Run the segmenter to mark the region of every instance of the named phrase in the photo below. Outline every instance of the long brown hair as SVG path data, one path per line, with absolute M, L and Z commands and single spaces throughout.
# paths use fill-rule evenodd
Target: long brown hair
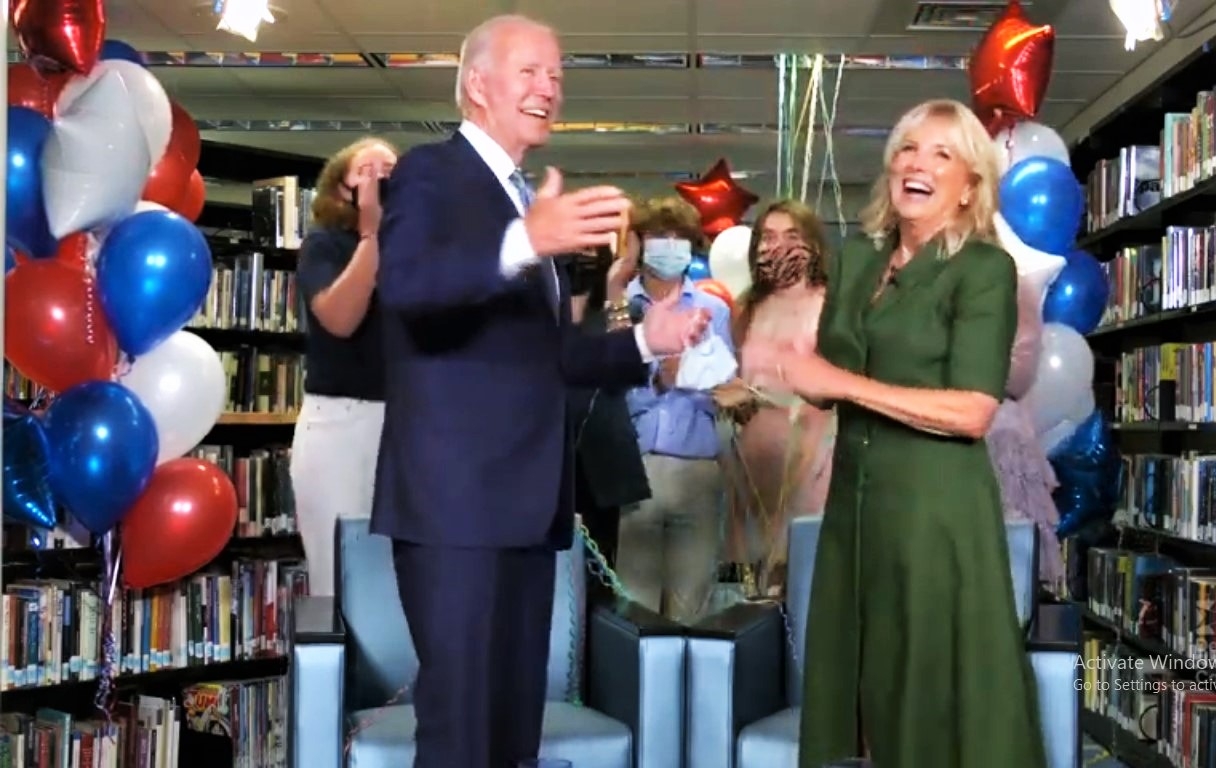
M 739 310 L 735 324 L 734 334 L 737 345 L 742 345 L 756 308 L 771 292 L 758 288 L 755 278 L 757 260 L 765 223 L 768 217 L 777 213 L 784 213 L 794 221 L 812 257 L 808 262 L 806 280 L 810 286 L 824 286 L 827 280 L 825 259 L 829 258 L 827 240 L 824 224 L 812 208 L 795 199 L 781 199 L 769 203 L 758 216 L 752 228 L 747 257 L 753 283 L 738 299 Z
M 345 178 L 355 157 L 365 149 L 375 146 L 382 146 L 399 155 L 398 150 L 389 142 L 377 137 L 365 137 L 338 151 L 327 160 L 318 177 L 315 189 L 316 193 L 311 207 L 313 224 L 317 226 L 354 230 L 357 226 L 358 214 L 351 202 L 343 197 L 341 191 L 345 184 Z

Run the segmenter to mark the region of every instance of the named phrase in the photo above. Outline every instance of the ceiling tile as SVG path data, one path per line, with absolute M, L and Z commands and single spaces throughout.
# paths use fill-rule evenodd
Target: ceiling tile
M 184 42 L 181 37 L 152 14 L 137 0 L 115 0 L 106 4 L 106 32 L 108 38 L 121 40 L 141 50 L 155 50 L 182 46 Z
M 383 35 L 389 30 L 401 30 L 403 34 L 422 37 L 442 36 L 449 38 L 455 37 L 457 44 L 444 50 L 458 50 L 458 41 L 468 31 L 495 11 L 474 0 L 411 0 L 407 2 L 386 2 L 380 0 L 324 0 L 333 10 L 334 19 L 346 33 L 355 38 L 366 35 Z
M 331 33 L 304 33 L 271 24 L 262 26 L 256 43 L 252 43 L 239 36 L 214 29 L 202 32 L 181 35 L 186 41 L 188 50 L 215 52 L 248 52 L 253 51 L 317 53 L 357 53 L 356 44 L 344 35 Z
M 750 0 L 746 3 L 735 0 L 702 0 L 697 4 L 696 27 L 698 34 L 732 35 L 742 37 L 754 35 L 769 37 L 774 35 L 835 37 L 864 35 L 869 31 L 873 18 L 882 6 L 883 0 L 771 0 Z
M 167 92 L 176 98 L 188 98 L 192 96 L 202 96 L 217 95 L 232 99 L 237 99 L 250 94 L 238 77 L 236 69 L 171 67 L 156 67 L 149 70 L 155 75 Z
M 395 96 L 380 98 L 312 98 L 269 96 L 237 99 L 230 97 L 199 96 L 188 99 L 189 112 L 198 119 L 231 120 L 361 120 L 384 121 L 449 121 L 459 119 L 455 109 L 450 103 L 410 102 Z
M 452 68 L 411 67 L 383 70 L 385 80 L 407 99 L 417 99 L 425 101 L 454 101 L 454 93 L 456 70 Z
M 352 69 L 344 68 L 269 68 L 239 68 L 233 69 L 238 79 L 257 96 L 312 97 L 319 101 L 324 99 L 370 96 L 375 97 L 399 97 L 397 89 L 384 77 L 384 70 L 369 68 Z
M 689 3 L 694 3 L 699 11 L 705 0 L 614 0 L 610 2 L 570 2 L 566 0 L 518 0 L 513 4 L 517 12 L 542 20 L 557 29 L 569 51 L 572 38 L 629 37 L 642 31 L 648 36 L 687 36 L 690 31 Z
M 313 0 L 272 0 L 270 4 L 272 14 L 276 19 L 275 23 L 262 25 L 257 45 L 265 45 L 270 38 L 284 40 L 320 34 L 333 34 L 334 30 L 332 18 Z M 202 35 L 213 31 L 219 19 L 214 12 L 214 3 L 210 0 L 142 0 L 144 10 L 173 32 L 180 35 Z M 238 36 L 222 33 L 236 40 L 244 40 Z M 252 45 L 247 41 L 243 42 L 246 47 Z

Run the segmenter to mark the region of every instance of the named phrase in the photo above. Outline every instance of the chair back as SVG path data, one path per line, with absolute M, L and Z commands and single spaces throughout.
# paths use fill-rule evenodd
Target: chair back
M 785 608 L 787 641 L 786 645 L 787 697 L 792 707 L 801 704 L 803 663 L 807 621 L 819 535 L 822 519 L 818 517 L 794 518 L 790 523 L 787 577 L 787 591 Z M 1033 520 L 1020 520 L 1006 522 L 1009 563 L 1017 617 L 1024 628 L 1029 623 L 1038 588 L 1038 529 Z
M 410 704 L 419 664 L 400 601 L 390 539 L 370 532 L 368 519 L 341 519 L 336 524 L 335 579 L 338 602 L 348 635 L 347 712 L 382 706 L 405 687 L 405 693 L 396 701 Z M 549 700 L 567 700 L 580 691 L 585 629 L 586 574 L 581 539 L 576 539 L 574 549 L 557 553 L 553 616 L 551 628 L 547 694 Z

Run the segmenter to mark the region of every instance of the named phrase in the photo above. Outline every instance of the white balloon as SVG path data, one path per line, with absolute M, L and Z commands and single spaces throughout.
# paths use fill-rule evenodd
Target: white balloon
M 141 130 L 133 101 L 122 78 L 111 72 L 101 75 L 56 117 L 42 154 L 44 202 L 51 232 L 58 239 L 75 232 L 111 225 L 131 214 L 139 200 L 151 168 L 148 147 Z
M 1014 260 L 1019 277 L 1020 288 L 1028 291 L 1037 292 L 1040 302 L 1051 284 L 1067 263 L 1066 257 L 1046 253 L 1025 245 L 998 212 L 994 217 L 994 224 L 1001 246 Z
M 1080 423 L 1095 409 L 1093 387 L 1094 358 L 1088 343 L 1082 335 L 1070 327 L 1060 323 L 1048 323 L 1044 326 L 1039 363 L 1032 385 L 1022 401 L 1031 416 L 1037 434 L 1042 436 L 1065 421 Z
M 1050 459 L 1054 451 L 1062 445 L 1068 438 L 1072 436 L 1080 424 L 1070 419 L 1065 419 L 1039 435 L 1039 443 Z
M 714 240 L 709 249 L 708 260 L 711 277 L 724 285 L 736 299 L 751 286 L 751 276 L 747 258 L 751 237 L 751 228 L 745 225 L 736 225 L 721 232 Z
M 150 211 L 168 211 L 169 209 L 165 206 L 155 202 L 146 200 L 140 200 L 136 205 L 132 215 L 143 212 Z
M 158 464 L 183 456 L 197 445 L 212 429 L 222 413 L 227 397 L 228 386 L 220 357 L 208 343 L 196 334 L 183 330 L 177 332 L 146 354 L 137 358 L 126 373 L 118 381 L 132 391 L 152 414 L 159 439 Z
M 171 136 L 173 119 L 170 101 L 159 81 L 145 67 L 129 61 L 117 59 L 99 60 L 87 76 L 75 76 L 68 81 L 56 102 L 56 115 L 69 110 L 72 104 L 99 79 L 109 74 L 121 79 L 133 104 L 143 137 L 147 145 L 150 162 L 153 168 L 164 154 Z
M 1023 121 L 998 133 L 994 140 L 998 152 L 1001 175 L 1018 162 L 1030 157 L 1045 157 L 1058 160 L 1066 165 L 1070 165 L 1071 161 L 1067 146 L 1061 137 L 1052 129 L 1034 121 Z

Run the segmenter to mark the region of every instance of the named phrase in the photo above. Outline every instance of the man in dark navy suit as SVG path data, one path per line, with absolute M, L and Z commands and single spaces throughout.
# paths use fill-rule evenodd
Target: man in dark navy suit
M 604 186 L 563 193 L 559 174 L 551 168 L 535 195 L 518 170 L 528 149 L 545 144 L 561 102 L 561 51 L 554 31 L 520 16 L 495 17 L 471 33 L 462 47 L 456 98 L 466 119 L 450 141 L 415 148 L 400 160 L 390 179 L 382 227 L 378 293 L 385 316 L 386 414 L 380 450 L 372 530 L 391 538 L 400 596 L 421 665 L 414 694 L 417 718 L 415 768 L 513 768 L 539 751 L 557 551 L 573 544 L 573 457 L 565 411 L 567 386 L 627 387 L 643 383 L 653 357 L 680 352 L 703 334 L 708 318 L 664 302 L 651 307 L 643 323 L 623 332 L 584 335 L 571 323 L 568 284 L 552 257 L 611 242 L 630 205 L 620 190 Z

